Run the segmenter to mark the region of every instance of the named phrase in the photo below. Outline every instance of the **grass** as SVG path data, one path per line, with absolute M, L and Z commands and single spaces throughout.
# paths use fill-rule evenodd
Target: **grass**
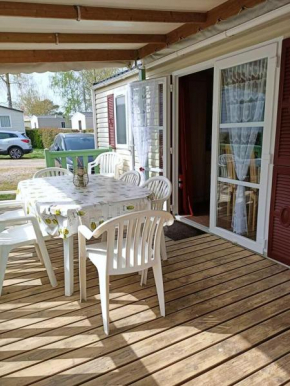
M 44 149 L 33 149 L 33 152 L 28 154 L 24 154 L 22 158 L 23 159 L 44 159 Z M 0 155 L 0 160 L 3 159 L 11 159 L 9 155 Z
M 16 196 L 15 194 L 2 194 L 4 195 L 0 195 L 0 201 L 7 200 L 13 200 L 17 197 Z

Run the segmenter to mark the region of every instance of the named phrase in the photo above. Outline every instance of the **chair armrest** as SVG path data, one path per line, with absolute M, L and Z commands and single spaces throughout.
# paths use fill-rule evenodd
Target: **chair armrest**
M 88 240 L 90 240 L 93 236 L 93 231 L 92 233 L 88 227 L 84 225 L 80 225 L 78 228 L 78 233 L 82 235 Z
M 20 216 L 22 217 L 16 216 L 12 217 L 8 219 L 1 219 L 0 217 L 0 223 L 4 223 L 6 225 L 10 225 L 19 224 L 20 220 L 21 222 L 26 221 L 30 221 L 34 224 L 35 222 L 38 226 L 38 223 L 36 217 L 31 215 L 26 215 L 24 216 Z
M 2 200 L 4 201 L 0 201 L 0 208 L 5 208 L 10 207 L 14 208 L 15 207 L 22 207 L 24 210 L 25 205 L 23 201 L 19 200 Z

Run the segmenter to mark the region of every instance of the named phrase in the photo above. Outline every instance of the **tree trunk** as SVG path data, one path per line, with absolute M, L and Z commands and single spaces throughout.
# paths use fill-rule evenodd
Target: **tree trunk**
M 12 102 L 11 87 L 9 75 L 7 72 L 5 75 L 5 81 L 7 89 L 7 100 L 9 108 L 10 108 L 14 107 L 12 105 Z

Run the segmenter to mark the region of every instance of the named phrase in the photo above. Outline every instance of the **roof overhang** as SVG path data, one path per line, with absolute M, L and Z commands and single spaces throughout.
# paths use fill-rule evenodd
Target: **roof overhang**
M 205 37 L 212 29 L 214 33 L 225 27 L 225 23 L 239 19 L 243 21 L 256 15 L 282 6 L 290 2 L 290 0 L 202 0 L 176 0 L 142 0 L 137 2 L 133 0 L 84 0 L 79 7 L 70 0 L 49 0 L 49 5 L 37 0 L 29 1 L 0 1 L 0 73 L 60 71 L 110 67 L 130 67 L 139 60 L 148 63 L 191 44 L 193 39 Z

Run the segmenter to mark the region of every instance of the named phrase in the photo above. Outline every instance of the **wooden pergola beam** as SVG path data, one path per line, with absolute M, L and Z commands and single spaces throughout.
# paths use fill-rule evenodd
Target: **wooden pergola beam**
M 248 8 L 252 8 L 266 1 L 267 0 L 229 0 L 207 12 L 207 18 L 205 23 L 201 27 L 195 24 L 187 23 L 170 32 L 166 36 L 166 44 L 149 44 L 139 49 L 139 59 L 142 59 L 149 55 L 177 42 L 183 39 L 198 33 L 201 29 L 205 29 L 225 20 L 229 18 L 237 15 L 244 10 Z
M 38 43 L 40 44 L 45 43 L 56 44 L 91 43 L 166 43 L 166 35 L 158 34 L 86 34 L 78 33 L 80 34 L 56 33 L 10 33 L 0 32 L 0 43 Z
M 85 62 L 94 61 L 131 61 L 137 58 L 138 50 L 122 50 L 118 49 L 104 50 L 88 50 L 84 49 L 78 50 L 61 50 L 57 49 L 55 50 L 0 50 L 0 63 L 35 63 L 58 62 L 78 62 L 87 61 Z
M 22 17 L 41 18 L 63 19 L 84 20 L 120 21 L 133 22 L 185 23 L 204 23 L 206 20 L 206 13 L 196 12 L 149 10 L 112 8 L 100 7 L 51 4 L 27 3 L 18 2 L 0 1 L 0 16 Z

